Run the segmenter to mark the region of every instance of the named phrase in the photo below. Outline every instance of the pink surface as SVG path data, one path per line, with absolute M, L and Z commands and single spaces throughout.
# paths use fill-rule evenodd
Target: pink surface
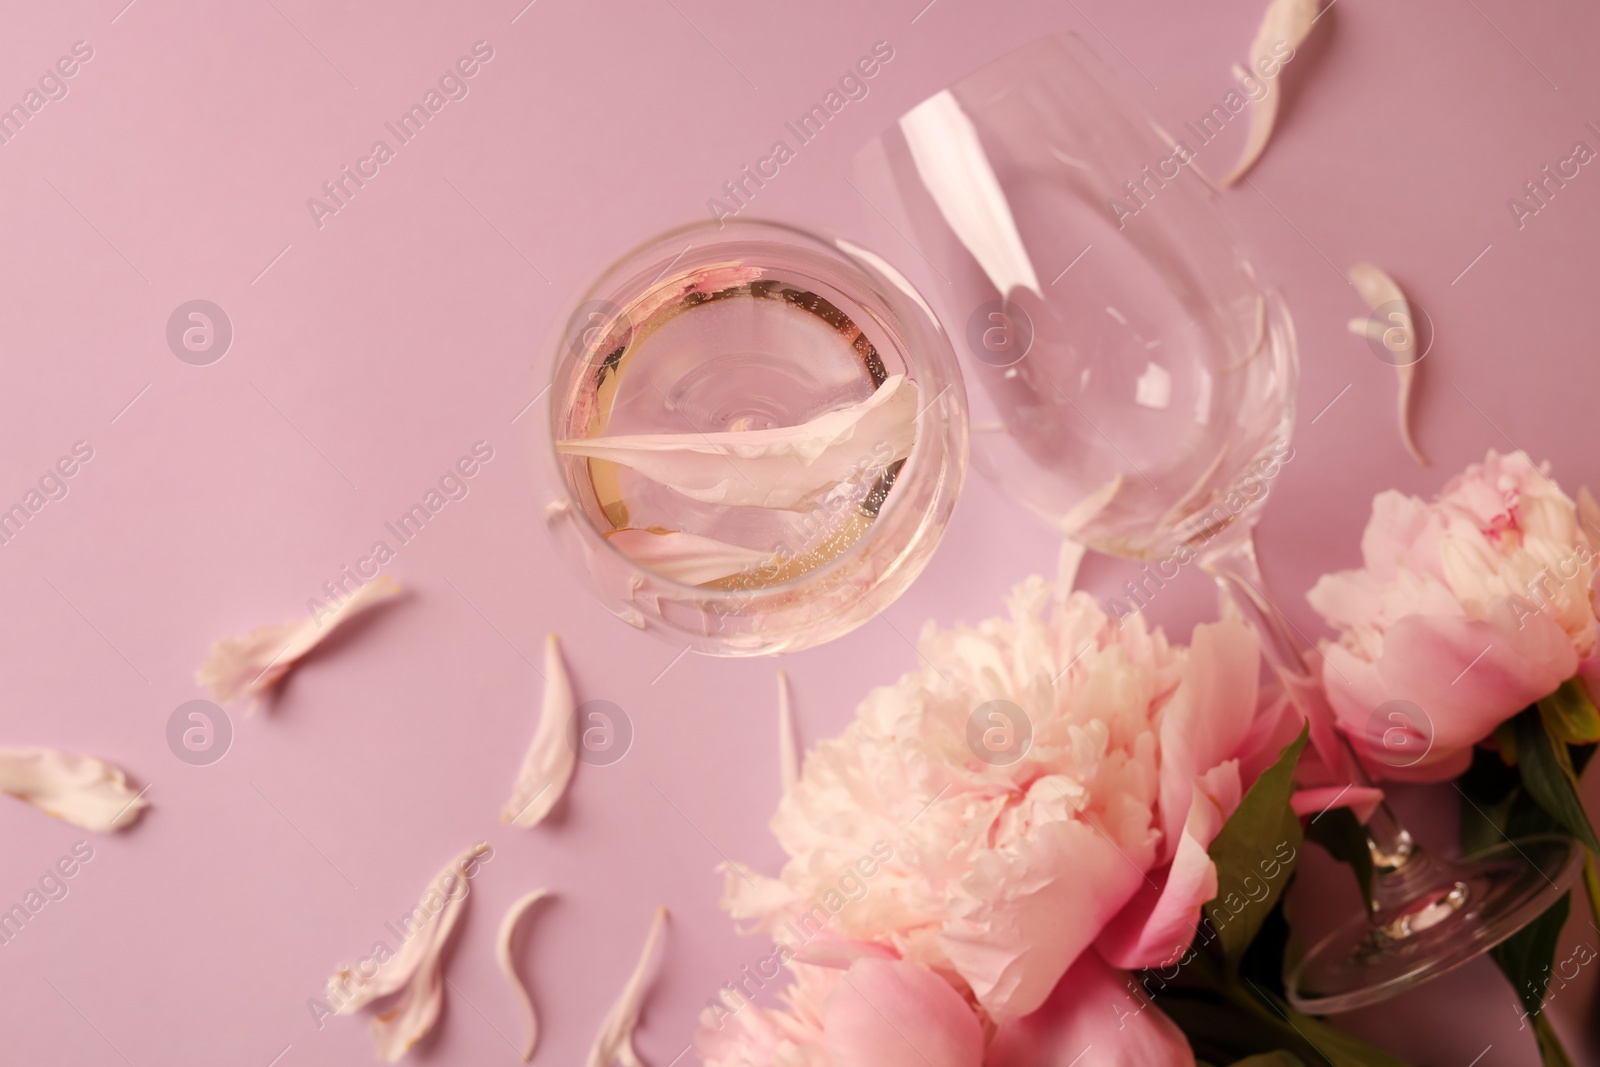
M 0 554 L 0 742 L 90 751 L 127 767 L 155 806 L 132 833 L 91 839 L 95 859 L 0 954 L 0 1061 L 72 1064 L 355 1064 L 371 1058 L 363 1021 L 337 1018 L 319 1029 L 307 1004 L 334 965 L 362 957 L 448 858 L 479 837 L 493 843 L 449 964 L 446 1016 L 416 1058 L 445 1064 L 515 1063 L 518 1008 L 493 963 L 492 936 L 505 905 L 537 885 L 557 895 L 534 919 L 523 962 L 544 1020 L 538 1063 L 579 1063 L 662 903 L 673 916 L 638 1044 L 647 1062 L 666 1066 L 686 1050 L 698 1008 L 765 950 L 719 914 L 713 865 L 727 855 L 774 870 L 779 855 L 764 826 L 778 795 L 772 670 L 788 669 L 806 742 L 837 732 L 866 688 L 906 670 L 921 622 L 986 616 L 1015 579 L 1054 567 L 1055 541 L 974 478 L 936 560 L 905 599 L 847 640 L 773 664 L 690 657 L 617 621 L 585 593 L 546 537 L 542 402 L 551 327 L 599 267 L 649 233 L 707 216 L 705 204 L 880 39 L 895 49 L 864 100 L 852 103 L 761 192 L 751 211 L 849 235 L 869 232 L 870 210 L 843 180 L 850 154 L 902 110 L 989 58 L 1042 33 L 1075 28 L 1097 44 L 1171 130 L 1221 102 L 1265 5 L 1134 2 L 755 5 L 686 0 L 626 4 L 203 2 L 99 0 L 18 8 L 0 39 L 0 103 L 22 97 L 79 40 L 94 54 L 0 151 L 0 320 L 7 324 L 0 405 L 0 500 L 9 506 L 80 439 L 95 455 Z M 1300 595 L 1321 571 L 1353 563 L 1371 494 L 1388 485 L 1423 493 L 1492 446 L 1551 459 L 1562 484 L 1600 483 L 1593 414 L 1600 177 L 1588 166 L 1519 230 L 1505 202 L 1600 123 L 1599 14 L 1585 4 L 1342 0 L 1290 68 L 1291 101 L 1253 181 L 1222 201 L 1279 281 L 1297 321 L 1303 364 L 1298 440 L 1260 531 L 1264 563 L 1281 604 L 1309 635 L 1320 631 Z M 409 592 L 294 676 L 271 714 L 234 718 L 233 750 L 214 766 L 186 766 L 167 749 L 164 731 L 211 639 L 292 617 L 480 439 L 495 457 L 388 568 Z M 613 766 L 581 766 L 556 821 L 528 832 L 495 821 L 535 719 L 541 639 L 560 632 L 581 698 L 614 700 L 634 722 L 633 749 Z M 1425 1063 L 1527 1064 L 1534 1053 L 1497 971 L 1481 960 L 1443 982 L 1358 1017 L 1362 1031 Z M 1367 309 L 1337 271 L 1365 258 L 1385 266 L 1434 318 L 1439 341 L 1422 368 L 1416 427 L 1434 469 L 1412 464 L 1393 429 L 1394 374 L 1343 326 Z M 305 204 L 431 87 L 480 40 L 494 50 L 453 100 L 320 228 Z M 12 802 L 0 806 L 0 904 L 16 902 L 84 834 Z M 235 337 L 219 363 L 192 367 L 167 348 L 168 315 L 197 297 L 225 308 Z M 1207 582 L 1187 574 L 1150 609 L 1179 637 L 1215 609 Z M 1453 834 L 1449 786 L 1404 797 L 1436 839 Z M 1088 588 L 1112 596 L 1130 568 L 1097 558 L 1084 569 Z M 1244 120 L 1198 157 L 1212 175 L 1227 170 Z

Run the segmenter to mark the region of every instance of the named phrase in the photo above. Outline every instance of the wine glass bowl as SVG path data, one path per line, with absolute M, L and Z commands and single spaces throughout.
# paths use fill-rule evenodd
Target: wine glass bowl
M 964 470 L 967 440 L 964 395 L 947 338 L 914 289 L 872 253 L 777 223 L 735 220 L 678 229 L 645 243 L 605 271 L 575 308 L 558 342 L 551 389 L 551 445 L 563 498 L 554 511 L 557 535 L 610 609 L 628 622 L 710 654 L 746 656 L 793 650 L 830 640 L 864 623 L 904 591 L 929 560 L 953 508 Z M 773 463 L 748 458 L 744 443 L 862 405 L 898 386 L 906 413 L 914 412 L 914 438 L 898 450 L 866 425 L 842 441 L 845 473 L 804 493 L 763 494 Z M 623 462 L 582 453 L 588 440 L 670 441 L 703 471 L 728 484 L 724 500 Z
M 955 336 L 972 407 L 974 464 L 1023 506 L 1092 548 L 1136 558 L 1160 557 L 1252 516 L 1285 455 L 1292 422 L 1296 371 L 1293 331 L 1286 309 L 1217 212 L 1214 193 L 1193 165 L 1123 98 L 1098 60 L 1074 34 L 1064 34 L 1027 44 L 914 108 L 856 158 L 862 193 L 896 222 L 935 274 L 925 284 Z

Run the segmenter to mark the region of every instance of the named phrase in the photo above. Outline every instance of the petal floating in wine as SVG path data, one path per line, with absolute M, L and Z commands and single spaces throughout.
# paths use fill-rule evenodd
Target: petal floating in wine
M 641 1011 L 650 961 L 667 915 L 666 907 L 660 907 L 657 912 L 639 960 L 622 993 L 607 1015 L 588 1056 L 586 1067 L 613 1067 L 619 1062 L 629 1067 L 639 1067 L 641 1062 L 633 1048 L 632 1039 Z
M 1351 320 L 1348 325 L 1351 331 L 1383 344 L 1390 354 L 1386 358 L 1396 367 L 1399 384 L 1397 412 L 1400 433 L 1407 450 L 1420 465 L 1427 465 L 1428 461 L 1416 445 L 1410 424 L 1410 402 L 1417 365 L 1422 357 L 1417 352 L 1417 328 L 1411 306 L 1397 283 L 1381 269 L 1369 263 L 1360 263 L 1350 269 L 1349 279 L 1373 311 L 1388 305 L 1399 305 L 1398 309 L 1391 309 L 1388 322 L 1376 322 L 1371 319 Z
M 700 585 L 752 571 L 776 560 L 772 553 L 749 549 L 689 533 L 651 529 L 626 528 L 607 533 L 607 541 L 634 562 L 668 579 L 689 585 Z
M 119 830 L 133 823 L 147 804 L 142 795 L 129 787 L 121 770 L 97 758 L 40 748 L 0 748 L 0 790 L 27 802 L 48 814 L 85 829 L 102 832 Z
M 533 905 L 548 895 L 548 890 L 541 888 L 530 892 L 514 903 L 506 913 L 499 928 L 496 941 L 496 956 L 502 970 L 515 989 L 522 1007 L 526 1022 L 527 1036 L 522 1050 L 522 1058 L 525 1063 L 531 1061 L 537 1043 L 538 1031 L 537 1014 L 526 986 L 518 974 L 512 959 L 512 942 L 521 919 Z
M 903 115 L 899 123 L 920 179 L 936 203 L 946 223 L 974 257 L 1002 298 L 1020 288 L 1042 297 L 1040 284 L 1005 194 L 972 121 L 949 90 L 943 90 Z
M 1273 129 L 1282 91 L 1278 84 L 1286 58 L 1279 51 L 1287 46 L 1291 59 L 1294 49 L 1304 41 L 1318 17 L 1318 0 L 1271 0 L 1259 29 L 1250 47 L 1250 74 L 1258 79 L 1266 94 L 1253 103 L 1246 144 L 1234 170 L 1221 180 L 1224 186 L 1234 183 L 1252 167 L 1265 149 Z M 1266 70 L 1276 70 L 1276 74 L 1267 77 Z
M 404 939 L 396 952 L 380 941 L 382 951 L 371 975 L 364 973 L 371 956 L 354 969 L 342 965 L 325 985 L 325 997 L 336 1014 L 350 1014 L 389 995 L 400 994 L 388 1009 L 372 1017 L 370 1030 L 377 1059 L 393 1064 L 429 1032 L 439 1016 L 443 999 L 442 954 L 454 927 L 464 909 L 468 892 L 467 880 L 473 876 L 478 859 L 491 851 L 487 844 L 478 844 L 459 855 L 441 871 L 403 922 Z
M 545 685 L 539 723 L 525 756 L 511 795 L 502 810 L 501 821 L 521 827 L 532 827 L 544 819 L 563 795 L 573 773 L 576 761 L 576 748 L 571 734 L 576 707 L 572 687 L 561 658 L 557 637 L 552 634 L 547 639 L 545 661 Z
M 885 466 L 909 455 L 915 440 L 919 390 L 905 375 L 893 375 L 864 401 L 823 414 L 801 425 L 757 430 L 704 433 L 619 435 L 557 441 L 558 452 L 621 464 L 696 501 L 731 506 L 752 506 L 790 510 L 801 509 L 867 467 Z
M 215 642 L 195 676 L 198 684 L 209 690 L 216 701 L 225 702 L 248 696 L 253 710 L 256 702 L 336 628 L 367 609 L 398 594 L 401 588 L 388 575 L 358 587 L 354 593 L 335 605 L 319 608 L 310 619 L 290 623 L 260 626 L 246 635 L 222 638 Z

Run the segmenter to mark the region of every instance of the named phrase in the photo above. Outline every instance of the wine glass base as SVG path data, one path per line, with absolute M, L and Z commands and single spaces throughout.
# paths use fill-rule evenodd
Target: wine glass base
M 1452 970 L 1490 950 L 1533 921 L 1568 892 L 1582 859 L 1582 848 L 1570 838 L 1549 833 L 1517 839 L 1454 862 L 1430 859 L 1426 884 L 1407 884 L 1403 908 L 1353 916 L 1311 949 L 1287 977 L 1288 998 L 1295 1008 L 1310 1014 L 1336 1014 L 1382 1002 Z

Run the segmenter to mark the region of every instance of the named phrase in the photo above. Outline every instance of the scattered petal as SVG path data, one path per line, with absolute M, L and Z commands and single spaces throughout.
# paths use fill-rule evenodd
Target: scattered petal
M 657 911 L 639 960 L 622 993 L 605 1018 L 587 1059 L 587 1067 L 613 1067 L 619 1061 L 627 1067 L 644 1067 L 632 1045 L 632 1037 L 640 1016 L 649 964 L 667 915 L 667 908 L 661 907 Z
M 1041 297 L 1041 286 L 1003 188 L 972 121 L 950 90 L 941 90 L 902 116 L 899 123 L 918 174 L 951 231 L 968 250 L 1003 299 L 1020 289 Z
M 558 452 L 621 464 L 696 501 L 731 506 L 754 506 L 787 510 L 802 509 L 824 493 L 856 475 L 864 459 L 886 463 L 908 457 L 915 439 L 919 390 L 904 374 L 890 376 L 867 400 L 823 414 L 799 426 L 710 433 L 617 435 L 557 441 Z M 881 442 L 892 451 L 886 460 L 875 454 Z
M 1058 568 L 1054 595 L 1058 601 L 1063 601 L 1074 589 L 1079 568 L 1086 553 L 1086 546 L 1070 537 L 1064 537 L 1058 553 Z
M 52 816 L 91 831 L 108 832 L 119 830 L 135 822 L 147 802 L 127 785 L 121 770 L 96 758 L 40 748 L 0 749 L 0 790 L 27 802 Z
M 546 817 L 563 795 L 573 773 L 576 761 L 576 747 L 571 736 L 576 705 L 570 681 L 563 664 L 556 635 L 552 634 L 547 639 L 545 661 L 545 685 L 539 723 L 525 756 L 510 798 L 502 809 L 501 820 L 524 828 L 535 826 Z
M 528 893 L 514 903 L 506 913 L 499 927 L 496 944 L 496 956 L 502 970 L 512 984 L 518 995 L 527 1024 L 527 1036 L 522 1052 L 523 1062 L 530 1062 L 537 1043 L 538 1031 L 538 1021 L 536 1012 L 526 986 L 518 975 L 511 957 L 512 943 L 520 920 L 533 905 L 548 895 L 548 890 L 541 888 Z
M 1112 502 L 1119 493 L 1124 483 L 1124 475 L 1118 474 L 1112 481 L 1108 482 L 1083 498 L 1069 510 L 1059 523 L 1064 536 L 1073 537 L 1086 526 L 1100 515 Z
M 213 699 L 224 703 L 248 696 L 253 710 L 256 701 L 270 690 L 303 658 L 340 625 L 374 605 L 398 594 L 401 588 L 391 577 L 384 576 L 360 587 L 341 603 L 319 609 L 311 619 L 290 623 L 260 626 L 247 635 L 222 638 L 214 643 L 195 677 L 198 684 L 210 691 Z
M 1416 445 L 1410 425 L 1409 411 L 1412 388 L 1417 364 L 1421 357 L 1416 353 L 1417 335 L 1412 310 L 1403 292 L 1394 280 L 1377 266 L 1362 262 L 1350 269 L 1349 279 L 1373 311 L 1387 304 L 1400 303 L 1404 310 L 1398 313 L 1404 321 L 1388 325 L 1367 320 L 1350 320 L 1351 331 L 1379 340 L 1391 352 L 1399 380 L 1398 405 L 1398 420 L 1401 437 L 1411 455 L 1420 465 L 1427 465 L 1427 460 Z
M 386 1063 L 394 1063 L 427 1034 L 439 1017 L 443 999 L 441 957 L 468 895 L 466 880 L 474 873 L 468 870 L 490 847 L 480 843 L 465 851 L 443 868 L 413 911 L 423 910 L 426 915 L 394 954 L 387 956 L 370 979 L 343 965 L 326 983 L 325 996 L 337 1014 L 350 1014 L 385 997 L 400 993 L 388 1010 L 374 1015 L 369 1024 L 376 1057 Z
M 779 734 L 779 756 L 781 780 L 784 791 L 788 792 L 799 779 L 800 769 L 786 673 L 780 670 L 777 674 Z
M 1267 93 L 1252 106 L 1247 140 L 1239 161 L 1232 172 L 1221 180 L 1224 186 L 1233 184 L 1252 167 L 1265 149 L 1273 129 L 1281 93 L 1277 83 L 1282 74 L 1282 61 L 1273 49 L 1286 45 L 1292 50 L 1304 41 L 1318 16 L 1318 0 L 1271 0 L 1261 25 L 1250 47 L 1250 68 L 1260 72 L 1263 63 L 1279 67 L 1279 76 L 1260 80 Z
M 639 609 L 630 605 L 619 608 L 610 608 L 611 613 L 629 625 L 642 630 L 647 628 L 647 620 Z
M 624 528 L 607 533 L 606 540 L 625 556 L 662 577 L 688 585 L 701 585 L 764 567 L 776 559 L 770 552 L 748 549 L 691 533 L 654 529 Z

